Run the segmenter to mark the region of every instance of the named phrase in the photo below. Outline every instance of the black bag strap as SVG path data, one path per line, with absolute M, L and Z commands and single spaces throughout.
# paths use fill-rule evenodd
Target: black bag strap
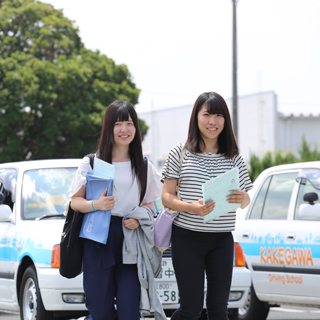
M 90 161 L 90 165 L 93 170 L 93 166 L 95 154 L 93 153 L 92 153 L 85 156 L 89 157 Z
M 146 182 L 143 190 L 140 196 L 140 201 L 139 206 L 140 206 L 142 202 L 146 192 L 147 186 L 148 170 L 148 159 L 145 157 L 143 158 L 146 170 Z

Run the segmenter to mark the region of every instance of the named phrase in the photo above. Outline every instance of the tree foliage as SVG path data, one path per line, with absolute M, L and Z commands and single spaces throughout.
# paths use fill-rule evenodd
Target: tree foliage
M 312 150 L 310 146 L 307 142 L 304 136 L 302 138 L 302 142 L 300 148 L 298 149 L 300 156 L 301 159 L 300 160 L 304 162 L 311 161 L 315 161 L 320 160 L 320 149 L 318 152 L 318 146 L 319 145 L 315 144 Z
M 320 151 L 318 151 L 316 143 L 314 146 L 308 144 L 304 136 L 303 135 L 301 144 L 298 150 L 300 157 L 296 157 L 290 150 L 282 151 L 276 150 L 273 152 L 268 152 L 261 158 L 260 158 L 254 154 L 250 154 L 249 167 L 249 174 L 252 181 L 254 181 L 262 171 L 270 167 L 283 164 L 287 164 L 301 162 L 316 161 L 320 160 Z
M 113 60 L 97 52 L 85 49 L 72 22 L 63 16 L 61 11 L 54 9 L 52 6 L 31 0 L 7 0 L 0 2 L 0 144 L 0 162 L 36 159 L 81 157 L 95 150 L 100 133 L 104 114 L 107 106 L 116 99 L 126 100 L 133 104 L 137 103 L 140 90 L 136 88 L 130 73 L 125 65 L 116 65 Z M 140 121 L 142 133 L 148 129 L 144 122 Z
M 0 2 L 1 7 L 0 10 L 0 57 L 5 58 L 10 57 L 12 53 L 21 52 L 30 54 L 39 59 L 53 60 L 58 58 L 61 53 L 67 56 L 79 52 L 83 45 L 78 34 L 78 29 L 74 27 L 72 21 L 63 16 L 62 10 L 55 10 L 52 5 L 34 1 L 35 0 L 5 0 Z

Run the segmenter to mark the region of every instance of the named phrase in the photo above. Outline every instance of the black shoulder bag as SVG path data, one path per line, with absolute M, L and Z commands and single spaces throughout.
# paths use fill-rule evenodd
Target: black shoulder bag
M 139 206 L 141 205 L 146 192 L 147 186 L 148 170 L 148 160 L 145 156 L 143 160 L 144 160 L 144 161 L 146 172 L 146 182 L 143 190 L 142 191 L 141 195 L 140 196 L 140 201 Z
M 83 219 L 83 213 L 76 211 L 72 210 L 70 203 L 68 203 L 66 211 L 67 211 L 66 219 L 63 228 L 60 244 L 60 262 L 59 271 L 62 276 L 70 279 L 75 277 L 82 273 L 83 253 L 84 239 L 79 237 Z M 90 162 L 91 168 L 93 168 L 94 154 L 89 154 Z

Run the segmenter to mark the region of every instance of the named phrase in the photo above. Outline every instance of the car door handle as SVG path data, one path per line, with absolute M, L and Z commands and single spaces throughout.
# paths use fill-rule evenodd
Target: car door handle
M 296 234 L 292 233 L 287 234 L 287 237 L 286 237 L 288 241 L 294 241 L 296 237 Z
M 242 237 L 245 238 L 249 239 L 249 234 L 251 233 L 247 232 L 243 232 Z

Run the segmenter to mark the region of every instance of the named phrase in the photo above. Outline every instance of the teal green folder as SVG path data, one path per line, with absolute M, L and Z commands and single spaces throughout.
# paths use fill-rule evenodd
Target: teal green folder
M 231 190 L 239 190 L 239 175 L 238 168 L 236 167 L 232 169 L 217 177 L 210 180 L 202 185 L 204 203 L 214 200 L 216 204 L 214 210 L 203 218 L 205 223 L 210 221 L 216 217 L 224 213 L 237 208 L 240 207 L 240 204 L 231 204 L 227 202 L 227 195 L 229 195 Z

